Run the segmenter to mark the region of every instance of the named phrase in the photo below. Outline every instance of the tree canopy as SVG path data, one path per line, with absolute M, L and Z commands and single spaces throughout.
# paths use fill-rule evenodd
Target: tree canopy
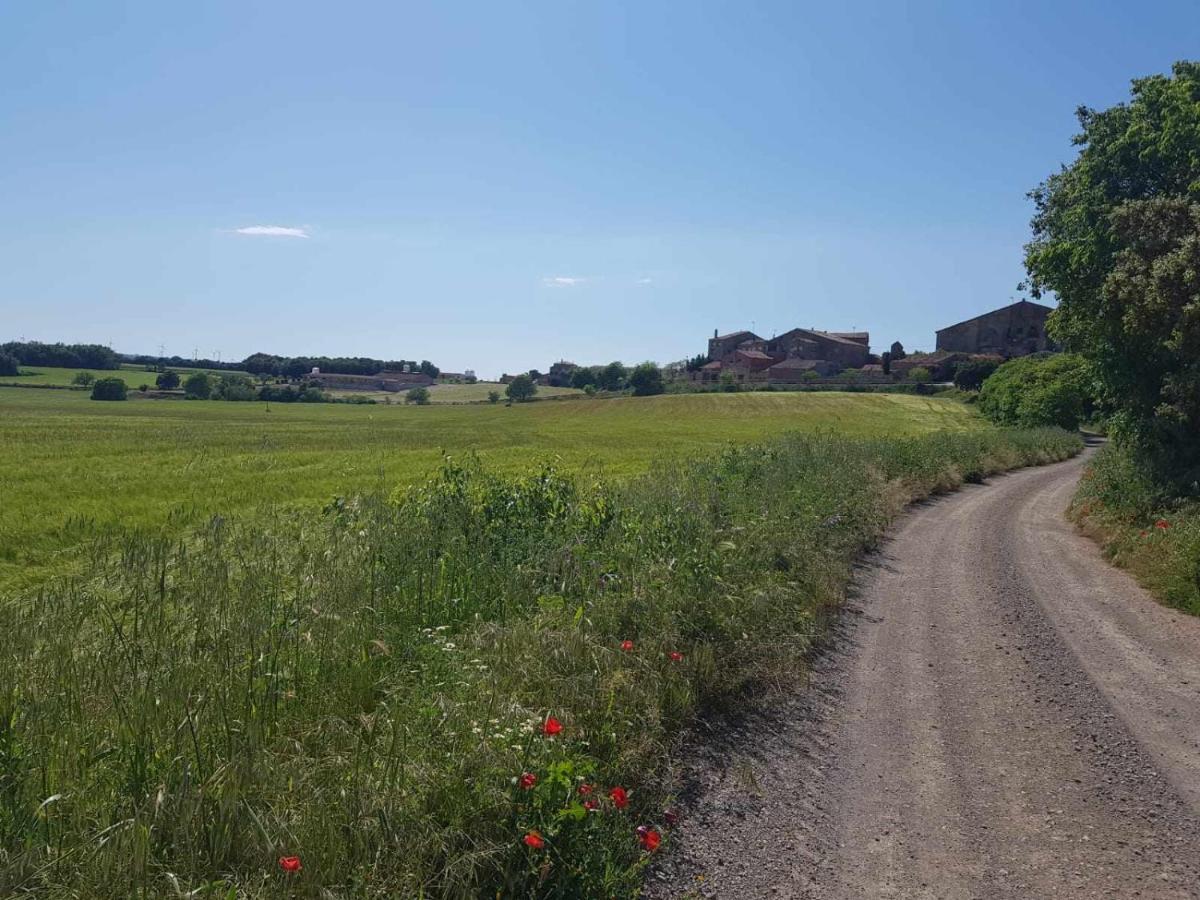
M 518 402 L 523 402 L 531 400 L 537 392 L 537 386 L 533 379 L 527 374 L 522 374 L 515 377 L 508 385 L 506 389 L 506 394 L 509 399 Z
M 999 425 L 1023 427 L 1057 426 L 1074 430 L 1090 412 L 1092 392 L 1088 365 L 1081 357 L 1069 354 L 1036 354 L 1010 360 L 1002 365 L 983 382 L 979 397 L 979 409 L 991 420 Z
M 1156 477 L 1196 490 L 1200 475 L 1200 261 L 1200 62 L 1179 62 L 1170 76 L 1158 75 L 1134 81 L 1130 101 L 1099 112 L 1082 106 L 1076 113 L 1081 131 L 1073 140 L 1080 150 L 1075 162 L 1049 177 L 1031 193 L 1036 209 L 1025 260 L 1032 292 L 1054 291 L 1060 303 L 1048 322 L 1049 333 L 1067 349 L 1083 355 L 1093 369 L 1101 403 L 1111 412 L 1111 431 L 1116 439 L 1132 448 Z

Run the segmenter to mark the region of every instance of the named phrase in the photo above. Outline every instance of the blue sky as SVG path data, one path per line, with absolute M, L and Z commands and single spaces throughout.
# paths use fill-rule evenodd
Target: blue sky
M 416 357 L 489 376 L 571 358 L 579 362 L 675 360 L 701 351 L 713 329 L 869 328 L 876 351 L 897 338 L 910 348 L 932 349 L 934 329 L 1015 298 L 1031 209 L 1024 193 L 1070 156 L 1076 105 L 1107 106 L 1126 97 L 1130 81 L 1200 52 L 1200 8 L 1195 3 L 1061 2 L 949 3 L 542 3 L 26 2 L 0 5 L 0 339 L 101 341 L 127 351 L 242 357 L 253 351 Z

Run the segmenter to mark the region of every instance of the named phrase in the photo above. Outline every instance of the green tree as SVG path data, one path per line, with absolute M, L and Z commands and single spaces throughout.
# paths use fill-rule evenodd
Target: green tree
M 915 382 L 928 382 L 931 378 L 931 370 L 923 366 L 915 366 L 908 371 L 907 376 L 908 380 Z
M 257 393 L 250 378 L 244 375 L 236 374 L 226 374 L 221 376 L 212 392 L 215 398 L 231 401 L 250 401 L 257 399 Z
M 0 376 L 17 376 L 20 372 L 20 363 L 16 356 L 8 353 L 0 352 Z
M 959 364 L 954 371 L 953 381 L 956 387 L 965 391 L 977 391 L 981 388 L 983 383 L 1000 365 L 998 360 L 972 360 Z
M 648 396 L 664 393 L 664 387 L 662 371 L 655 363 L 647 361 L 635 366 L 629 376 L 628 381 L 633 390 L 634 396 Z
M 601 369 L 597 376 L 597 386 L 603 390 L 616 391 L 624 389 L 628 372 L 620 361 L 613 361 Z
M 537 386 L 533 379 L 526 373 L 515 377 L 507 386 L 506 395 L 510 400 L 518 402 L 526 402 L 532 399 L 537 392 Z
M 1110 413 L 1110 432 L 1118 443 L 1132 449 L 1156 480 L 1196 490 L 1200 479 L 1200 286 L 1195 275 L 1200 263 L 1200 62 L 1179 62 L 1169 76 L 1158 75 L 1133 81 L 1131 100 L 1102 111 L 1081 107 L 1077 112 L 1080 130 L 1074 141 L 1080 149 L 1077 159 L 1030 192 L 1036 208 L 1025 258 L 1031 292 L 1054 291 L 1060 303 L 1049 319 L 1050 336 L 1091 363 L 1102 406 Z
M 156 384 L 159 389 L 166 390 L 175 390 L 180 384 L 181 380 L 179 374 L 173 371 L 168 370 L 158 375 L 156 379 Z
M 417 386 L 408 390 L 405 396 L 405 404 L 427 405 L 430 404 L 430 393 L 428 389 L 422 386 Z
M 79 372 L 72 378 L 72 384 L 85 387 L 90 385 L 95 381 L 95 377 L 89 372 Z
M 594 387 L 596 383 L 596 373 L 594 369 L 590 367 L 581 367 L 572 373 L 570 382 L 570 386 L 577 389 L 585 389 L 590 386 Z
M 212 392 L 212 380 L 208 374 L 204 372 L 194 372 L 184 382 L 185 395 L 189 398 L 196 399 L 208 399 Z
M 92 385 L 91 399 L 106 401 L 124 401 L 127 397 L 127 385 L 121 378 L 111 377 L 105 377 L 94 381 Z
M 903 360 L 907 355 L 901 342 L 895 341 L 888 350 L 890 360 L 895 361 Z
M 498 391 L 493 390 L 488 392 L 487 397 L 489 403 L 496 404 L 500 400 L 501 396 Z
M 1082 357 L 1070 354 L 1036 354 L 1007 361 L 984 381 L 979 396 L 979 409 L 990 419 L 998 425 L 1024 427 L 1057 426 L 1073 430 L 1092 410 L 1092 387 L 1088 364 Z

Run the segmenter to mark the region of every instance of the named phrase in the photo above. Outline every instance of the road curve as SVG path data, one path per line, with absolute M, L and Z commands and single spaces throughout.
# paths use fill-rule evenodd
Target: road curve
M 856 898 L 1200 898 L 1200 620 L 1159 606 L 1126 574 L 1109 566 L 1092 543 L 1078 534 L 1062 516 L 1084 463 L 1082 458 L 1053 466 L 1023 470 L 914 508 L 898 522 L 891 539 L 862 572 L 858 594 L 839 624 L 830 650 L 817 658 L 808 690 L 773 701 L 718 730 L 683 771 L 685 817 L 670 852 L 646 879 L 649 896 Z

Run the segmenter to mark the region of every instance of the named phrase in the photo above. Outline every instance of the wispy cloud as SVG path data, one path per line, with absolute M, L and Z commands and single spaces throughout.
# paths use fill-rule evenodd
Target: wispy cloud
M 543 278 L 543 285 L 547 287 L 562 288 L 574 287 L 583 283 L 585 279 L 580 277 L 566 276 L 548 276 Z
M 235 229 L 235 233 L 248 236 L 264 236 L 298 238 L 309 238 L 307 227 L 293 227 L 269 225 L 254 225 Z
M 645 277 L 637 279 L 636 283 L 640 285 L 648 285 L 653 284 L 653 279 L 649 277 Z

